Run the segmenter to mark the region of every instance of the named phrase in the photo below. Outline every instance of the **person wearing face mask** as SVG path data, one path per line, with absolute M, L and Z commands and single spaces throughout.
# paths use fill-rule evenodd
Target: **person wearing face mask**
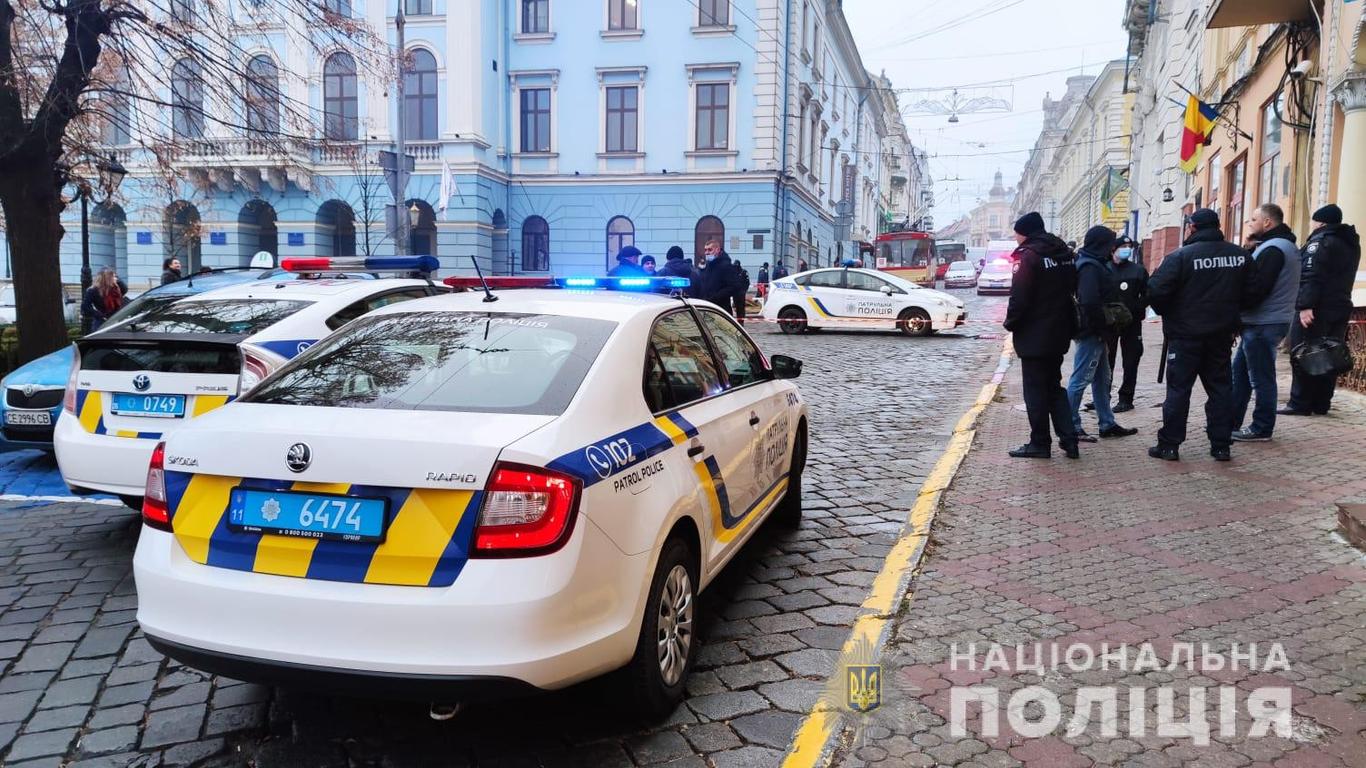
M 1142 324 L 1147 305 L 1147 287 L 1149 275 L 1137 257 L 1134 243 L 1128 236 L 1121 238 L 1113 256 L 1112 275 L 1118 294 L 1118 300 L 1128 308 L 1131 316 L 1130 323 L 1107 334 L 1108 361 L 1111 371 L 1111 382 L 1113 386 L 1114 378 L 1113 373 L 1117 357 L 1121 352 L 1123 357 L 1122 378 L 1113 412 L 1120 413 L 1133 410 L 1138 367 L 1143 353 Z
M 747 285 L 731 258 L 722 248 L 718 240 L 710 239 L 704 246 L 705 267 L 701 271 L 701 288 L 699 292 L 701 297 L 733 313 L 733 297 L 747 289 Z

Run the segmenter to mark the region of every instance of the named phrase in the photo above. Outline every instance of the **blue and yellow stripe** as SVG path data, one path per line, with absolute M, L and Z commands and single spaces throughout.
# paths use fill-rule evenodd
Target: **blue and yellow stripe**
M 453 583 L 469 557 L 482 492 L 466 490 L 406 489 L 345 484 L 325 484 L 168 472 L 166 480 L 172 527 L 175 537 L 189 557 L 199 563 L 237 570 L 321 580 L 411 586 L 444 587 Z M 235 530 L 228 525 L 228 496 L 234 487 L 264 490 L 341 494 L 387 498 L 390 516 L 383 542 L 358 542 L 312 539 Z
M 78 421 L 84 430 L 90 434 L 115 436 L 124 438 L 157 439 L 162 438 L 162 433 L 112 429 L 107 427 L 104 420 L 104 393 L 100 391 L 76 390 L 76 412 Z M 186 398 L 191 400 L 189 418 L 195 418 L 216 409 L 231 401 L 232 397 L 224 395 L 197 395 Z

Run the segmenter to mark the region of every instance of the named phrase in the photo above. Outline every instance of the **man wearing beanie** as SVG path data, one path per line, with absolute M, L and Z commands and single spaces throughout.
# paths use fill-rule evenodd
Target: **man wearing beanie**
M 692 282 L 691 287 L 684 293 L 690 297 L 696 297 L 699 287 L 699 275 L 690 260 L 686 259 L 683 249 L 677 245 L 669 247 L 666 256 L 666 262 L 663 267 L 658 270 L 658 276 L 671 277 L 680 277 L 689 278 Z
M 1164 334 L 1167 338 L 1167 391 L 1157 445 L 1148 450 L 1151 457 L 1172 461 L 1179 460 L 1179 445 L 1185 441 L 1190 398 L 1197 377 L 1206 391 L 1206 429 L 1213 459 L 1229 462 L 1232 427 L 1231 400 L 1231 339 L 1239 327 L 1240 311 L 1258 304 L 1265 296 L 1257 282 L 1256 266 L 1245 250 L 1225 240 L 1217 213 L 1209 209 L 1198 209 L 1188 219 L 1184 246 L 1165 257 L 1149 282 L 1149 301 L 1164 321 Z
M 1337 205 L 1329 204 L 1315 212 L 1312 217 L 1315 227 L 1302 252 L 1302 270 L 1296 308 L 1299 314 L 1291 324 L 1290 343 L 1292 348 L 1305 341 L 1326 338 L 1343 341 L 1353 306 L 1351 295 L 1361 256 L 1360 238 L 1354 226 L 1343 223 L 1343 213 Z M 1336 385 L 1336 375 L 1307 376 L 1292 368 L 1293 377 L 1289 404 L 1278 413 L 1289 415 L 1326 414 L 1330 408 Z
M 1009 453 L 1015 458 L 1050 458 L 1052 437 L 1049 428 L 1050 417 L 1060 445 L 1069 458 L 1079 458 L 1079 452 L 1066 392 L 1061 385 L 1061 367 L 1076 325 L 1072 299 L 1076 286 L 1076 273 L 1072 254 L 1063 241 L 1046 231 L 1040 213 L 1030 212 L 1021 217 L 1014 226 L 1018 246 L 1012 257 L 1014 267 L 1011 294 L 1003 326 L 1013 334 L 1013 346 L 1021 362 L 1023 392 L 1031 433 L 1029 442 Z
M 1106 305 L 1118 304 L 1119 296 L 1109 263 L 1118 241 L 1116 234 L 1105 226 L 1094 226 L 1085 234 L 1083 246 L 1076 257 L 1077 286 L 1076 298 L 1080 313 L 1081 327 L 1077 330 L 1073 372 L 1068 386 L 1069 412 L 1078 441 L 1095 442 L 1096 438 L 1086 433 L 1082 427 L 1079 409 L 1085 389 L 1091 387 L 1100 436 L 1105 438 L 1129 436 L 1137 433 L 1136 429 L 1125 428 L 1117 424 L 1110 403 L 1111 368 L 1108 357 L 1106 335 L 1110 327 L 1106 315 Z

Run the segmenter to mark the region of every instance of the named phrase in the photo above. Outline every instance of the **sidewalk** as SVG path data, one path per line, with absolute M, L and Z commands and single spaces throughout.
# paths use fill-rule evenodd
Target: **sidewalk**
M 1213 462 L 1203 431 L 1203 393 L 1193 398 L 1190 435 L 1179 464 L 1146 457 L 1160 420 L 1156 333 L 1148 336 L 1135 411 L 1120 415 L 1121 424 L 1140 428 L 1139 436 L 1082 445 L 1082 460 L 1011 460 L 1005 453 L 1027 438 L 1018 364 L 1013 366 L 935 520 L 929 550 L 883 658 L 882 715 L 864 717 L 862 731 L 836 755 L 836 765 L 1087 766 L 1366 766 L 1366 558 L 1333 533 L 1337 501 L 1366 498 L 1366 398 L 1343 391 L 1329 417 L 1279 419 L 1274 443 L 1235 446 L 1232 464 Z M 1255 736 L 1249 708 L 1257 710 L 1269 734 Z M 1288 717 L 1274 708 L 1281 696 L 1290 702 Z M 954 699 L 969 703 L 955 717 Z M 998 700 L 998 712 L 981 705 Z M 1083 420 L 1094 434 L 1094 417 Z

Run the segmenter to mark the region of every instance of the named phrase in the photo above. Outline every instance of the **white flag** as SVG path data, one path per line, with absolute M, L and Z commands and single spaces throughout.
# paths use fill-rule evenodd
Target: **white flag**
M 443 160 L 441 181 L 440 184 L 440 198 L 438 209 L 444 213 L 448 206 L 448 201 L 450 197 L 458 193 L 454 177 L 448 161 Z

